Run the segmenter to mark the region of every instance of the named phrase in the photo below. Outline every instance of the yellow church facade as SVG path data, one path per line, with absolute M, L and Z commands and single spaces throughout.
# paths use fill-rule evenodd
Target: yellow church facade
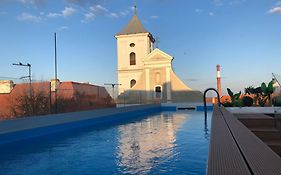
M 118 99 L 119 103 L 148 103 L 153 101 L 168 102 L 198 102 L 202 100 L 202 93 L 198 91 L 193 90 L 182 82 L 173 71 L 172 65 L 173 57 L 158 48 L 154 48 L 154 44 L 155 40 L 150 32 L 147 31 L 143 26 L 135 13 L 127 26 L 120 32 L 115 35 L 117 42 L 117 61 L 118 83 L 120 84 L 118 87 Z

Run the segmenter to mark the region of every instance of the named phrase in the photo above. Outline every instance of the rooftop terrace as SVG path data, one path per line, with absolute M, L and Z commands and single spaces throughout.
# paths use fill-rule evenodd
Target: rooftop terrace
M 232 114 L 223 107 L 219 107 L 215 106 L 212 121 L 212 125 L 210 146 L 209 150 L 208 171 L 209 175 L 216 174 L 214 175 L 237 174 L 281 174 L 281 158 L 269 147 Z M 254 115 L 246 114 L 248 115 L 241 115 L 241 118 L 254 118 Z M 270 117 L 260 114 L 256 115 L 262 117 L 262 120 L 268 120 Z

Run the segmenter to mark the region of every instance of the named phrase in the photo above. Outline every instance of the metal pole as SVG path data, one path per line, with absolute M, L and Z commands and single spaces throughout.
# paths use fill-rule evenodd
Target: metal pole
M 29 67 L 29 84 L 30 96 L 31 102 L 32 116 L 34 113 L 34 99 L 32 99 L 33 97 L 32 90 L 32 86 L 31 82 L 32 84 L 31 75 L 31 65 L 29 64 L 26 65 Z
M 279 82 L 273 72 L 272 74 L 273 78 L 274 78 L 280 87 L 281 87 L 280 83 Z
M 57 48 L 56 37 L 56 33 L 54 33 L 55 49 L 54 47 L 55 51 L 55 92 L 54 90 L 55 94 L 55 113 L 57 113 L 57 106 L 58 108 L 57 101 Z
M 57 79 L 57 48 L 56 37 L 56 33 L 54 33 L 54 38 L 55 36 L 54 40 L 55 38 L 55 79 Z
M 112 97 L 114 101 L 114 90 L 115 84 L 112 84 Z
M 115 86 L 119 86 L 123 84 L 111 83 L 104 83 L 104 85 L 108 85 L 112 86 L 112 98 L 114 102 L 114 92 L 115 94 L 114 88 Z
M 49 101 L 50 105 L 49 103 L 49 113 L 52 113 L 52 94 L 51 85 L 51 81 L 49 84 L 49 99 L 50 97 Z
M 29 64 L 27 64 L 29 68 L 29 83 L 30 93 L 30 97 L 32 95 L 31 82 L 32 82 L 31 77 L 31 65 Z

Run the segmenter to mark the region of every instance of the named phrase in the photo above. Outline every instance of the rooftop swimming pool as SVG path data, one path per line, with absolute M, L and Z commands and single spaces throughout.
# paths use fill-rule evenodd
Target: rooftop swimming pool
M 193 111 L 179 111 L 177 112 L 162 112 L 120 122 L 100 125 L 59 133 L 18 142 L 11 143 L 0 146 L 0 174 L 10 175 L 15 174 L 31 175 L 34 174 L 62 174 L 66 175 L 77 174 L 205 174 L 207 164 L 210 129 L 211 114 L 208 115 L 207 121 L 205 121 L 203 112 Z

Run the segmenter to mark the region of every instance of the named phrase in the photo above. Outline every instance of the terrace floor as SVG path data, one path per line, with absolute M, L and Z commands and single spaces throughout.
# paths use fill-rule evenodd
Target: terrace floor
M 281 159 L 274 147 L 278 141 L 279 135 L 279 130 L 276 130 L 275 126 L 275 122 L 272 117 L 262 114 L 250 114 L 234 115 L 223 107 L 215 106 L 212 119 L 211 135 L 209 151 L 208 170 L 208 175 L 237 175 L 252 174 L 265 175 L 274 174 L 278 175 L 281 174 Z M 273 137 L 271 132 L 278 133 Z M 263 138 L 266 142 L 262 140 Z
M 276 153 L 280 156 L 281 156 L 281 129 L 276 128 L 276 120 L 271 116 L 264 114 L 256 114 L 252 113 L 254 114 L 235 114 L 235 115 L 238 119 L 240 121 L 250 130 L 260 139 L 266 144 Z

